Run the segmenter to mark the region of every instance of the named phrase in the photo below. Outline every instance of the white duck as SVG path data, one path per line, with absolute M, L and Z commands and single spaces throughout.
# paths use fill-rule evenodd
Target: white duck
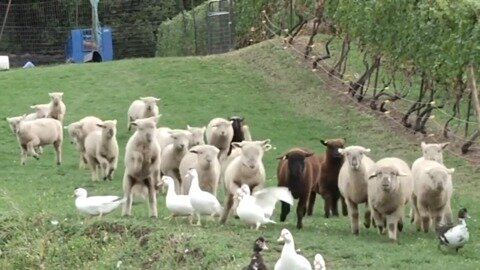
M 293 197 L 290 191 L 285 187 L 271 187 L 256 191 L 252 196 L 248 185 L 244 184 L 237 190 L 236 197 L 239 201 L 236 211 L 239 218 L 247 224 L 255 226 L 255 229 L 258 230 L 260 226 L 269 223 L 277 223 L 270 219 L 275 207 L 276 201 L 281 200 L 292 205 L 293 205 Z
M 198 171 L 194 168 L 190 168 L 187 172 L 186 177 L 191 177 L 191 184 L 188 195 L 190 199 L 190 202 L 194 210 L 194 213 L 197 217 L 197 221 L 196 225 L 201 226 L 201 215 L 209 215 L 213 218 L 216 214 L 220 215 L 223 209 L 218 200 L 214 195 L 208 192 L 201 190 L 199 186 L 198 177 Z
M 458 216 L 459 220 L 459 224 L 455 226 L 451 225 L 447 225 L 437 228 L 437 232 L 439 240 L 438 248 L 440 249 L 442 244 L 450 248 L 454 248 L 458 252 L 459 249 L 463 247 L 469 238 L 469 232 L 466 223 L 466 219 L 470 217 L 468 214 L 466 207 L 459 210 Z
M 291 269 L 300 270 L 312 270 L 312 267 L 309 261 L 303 256 L 296 253 L 293 237 L 289 230 L 284 228 L 281 232 L 280 236 L 277 241 L 284 241 L 285 243 L 282 249 L 281 255 L 279 259 L 275 265 L 274 270 L 293 270 Z
M 314 269 L 315 270 L 326 270 L 325 262 L 323 256 L 320 254 L 316 254 L 314 258 L 314 263 L 313 261 Z
M 163 176 L 162 181 L 167 187 L 167 192 L 165 200 L 166 200 L 166 205 L 167 209 L 171 212 L 171 215 L 165 219 L 171 219 L 177 216 L 190 216 L 193 214 L 194 210 L 190 202 L 190 197 L 187 195 L 178 195 L 175 193 L 174 180 L 169 176 Z
M 101 219 L 102 215 L 110 213 L 127 200 L 126 198 L 122 198 L 118 196 L 111 195 L 101 196 L 95 196 L 87 197 L 87 191 L 83 188 L 76 188 L 74 191 L 74 195 L 76 196 L 75 203 L 76 208 L 81 212 L 94 216 L 98 215 Z

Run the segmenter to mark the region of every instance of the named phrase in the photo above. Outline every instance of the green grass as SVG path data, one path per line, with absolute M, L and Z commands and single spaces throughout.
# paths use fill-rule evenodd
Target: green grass
M 3 117 L 23 114 L 31 104 L 48 102 L 48 91 L 65 91 L 64 100 L 67 106 L 66 124 L 88 115 L 95 115 L 103 119 L 118 119 L 118 138 L 121 156 L 118 169 L 113 182 L 91 182 L 88 170 L 78 170 L 78 156 L 73 146 L 65 140 L 63 165 L 55 167 L 52 147 L 47 147 L 39 162 L 30 157 L 25 168 L 19 165 L 19 147 L 6 122 L 0 132 L 4 142 L 0 150 L 1 179 L 0 184 L 0 269 L 113 269 L 120 260 L 122 269 L 239 269 L 249 263 L 252 241 L 261 234 L 269 240 L 270 251 L 264 255 L 271 269 L 280 255 L 275 249 L 280 230 L 285 227 L 291 230 L 298 248 L 312 261 L 314 253 L 323 253 L 329 269 L 473 269 L 478 268 L 480 244 L 476 237 L 480 232 L 478 221 L 479 210 L 474 207 L 480 198 L 474 170 L 462 160 L 447 156 L 446 165 L 455 167 L 453 209 L 466 206 L 473 218 L 469 222 L 472 240 L 457 254 L 442 254 L 436 247 L 437 242 L 433 234 L 419 233 L 408 223 L 397 244 L 393 244 L 373 230 L 362 229 L 358 237 L 351 235 L 347 217 L 326 219 L 322 217 L 323 201 L 318 197 L 313 217 L 305 218 L 302 231 L 295 228 L 295 211 L 290 212 L 286 223 L 273 224 L 259 231 L 250 230 L 237 220 L 229 219 L 224 227 L 210 222 L 201 228 L 189 226 L 186 220 L 167 222 L 163 195 L 158 195 L 160 219 L 149 219 L 146 202 L 138 201 L 133 207 L 133 217 L 122 218 L 119 210 L 98 221 L 89 220 L 75 210 L 72 194 L 74 187 L 83 186 L 93 195 L 122 194 L 123 159 L 126 141 L 131 134 L 126 131 L 126 112 L 131 101 L 141 96 L 152 95 L 162 97 L 160 125 L 178 128 L 206 125 L 210 119 L 219 116 L 242 115 L 246 117 L 254 139 L 271 139 L 274 148 L 264 156 L 268 185 L 276 185 L 276 158 L 289 148 L 295 146 L 307 146 L 320 153 L 324 151 L 319 138 L 347 137 L 347 143 L 366 146 L 372 149 L 371 156 L 375 159 L 387 156 L 397 156 L 411 162 L 420 155 L 419 142 L 409 141 L 390 131 L 372 116 L 358 111 L 348 104 L 339 104 L 336 98 L 310 70 L 304 68 L 297 58 L 270 41 L 225 56 L 142 59 L 93 64 L 46 67 L 0 73 L 0 113 Z M 60 221 L 57 226 L 51 224 L 52 220 Z

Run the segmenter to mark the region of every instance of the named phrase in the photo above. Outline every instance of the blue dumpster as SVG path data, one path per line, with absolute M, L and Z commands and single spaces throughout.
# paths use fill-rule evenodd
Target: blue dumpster
M 101 46 L 97 46 L 94 42 L 91 29 L 75 29 L 71 30 L 70 34 L 65 47 L 65 53 L 66 61 L 72 63 L 97 62 L 112 61 L 113 59 L 112 30 L 106 26 L 101 29 Z

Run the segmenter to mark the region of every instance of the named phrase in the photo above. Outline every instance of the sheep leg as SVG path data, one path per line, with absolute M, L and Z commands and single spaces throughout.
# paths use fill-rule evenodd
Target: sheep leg
M 154 180 L 150 175 L 150 177 L 147 181 L 148 185 L 149 203 L 149 213 L 150 217 L 155 218 L 159 217 L 158 216 L 157 206 L 157 202 L 155 186 Z
M 355 235 L 359 235 L 359 220 L 358 205 L 350 200 L 347 199 L 346 202 L 351 221 L 351 229 L 353 234 Z
M 305 215 L 306 210 L 307 198 L 305 197 L 300 197 L 298 202 L 297 209 L 297 227 L 298 229 L 302 229 L 303 228 L 303 224 L 302 220 Z
M 97 181 L 98 179 L 97 165 L 97 161 L 95 157 L 88 156 L 88 160 L 87 165 L 88 163 L 91 173 L 91 180 L 93 181 Z
M 333 199 L 331 195 L 329 194 L 324 196 L 324 216 L 325 218 L 329 218 L 331 213 L 330 210 L 331 210 L 331 206 L 333 203 Z
M 201 215 L 198 213 L 196 213 L 197 219 L 197 223 L 194 225 L 198 226 L 201 226 Z
M 384 232 L 384 223 L 382 215 L 375 209 L 372 209 L 372 214 L 374 221 L 377 226 L 378 232 L 379 234 L 383 234 Z
M 316 192 L 311 192 L 309 198 L 309 202 L 307 210 L 307 214 L 308 216 L 312 216 L 313 212 L 314 205 L 316 200 Z
M 453 222 L 452 211 L 451 206 L 449 201 L 445 207 L 444 212 L 444 214 L 443 214 L 446 224 L 450 224 L 449 225 L 453 224 Z
M 37 146 L 35 147 L 34 148 L 35 152 L 39 155 L 43 154 L 43 148 L 41 146 Z
M 59 141 L 55 141 L 53 144 L 55 151 L 56 155 L 56 159 L 57 165 L 61 165 L 62 161 L 62 142 L 60 139 Z
M 391 215 L 388 215 L 387 217 L 388 235 L 389 239 L 396 241 L 397 239 L 397 226 L 398 220 L 395 214 L 395 213 Z
M 34 147 L 34 145 L 38 145 L 39 143 L 39 139 L 34 139 L 30 141 L 26 145 L 28 153 L 36 159 L 38 160 L 39 159 L 39 155 L 35 152 Z
M 131 211 L 133 199 L 132 187 L 135 180 L 134 178 L 130 176 L 125 171 L 123 183 L 124 181 L 124 197 L 126 198 L 126 202 L 123 204 L 122 215 L 123 216 L 127 215 L 129 216 L 131 215 Z
M 281 202 L 281 210 L 280 221 L 283 222 L 287 219 L 286 218 L 290 211 L 290 204 L 286 203 L 282 201 Z
M 419 205 L 418 209 L 420 217 L 422 230 L 426 233 L 428 233 L 430 226 L 430 217 L 427 210 L 423 206 Z
M 347 216 L 348 215 L 348 211 L 345 198 L 342 196 L 340 196 L 340 199 L 342 207 L 342 214 L 343 216 Z
M 28 152 L 26 146 L 27 145 L 21 145 L 21 165 L 25 165 L 26 164 L 27 156 L 28 156 Z
M 227 218 L 234 201 L 233 196 L 232 194 L 228 194 L 225 205 L 223 214 L 222 215 L 220 222 L 221 224 L 225 224 Z
M 365 228 L 370 228 L 372 219 L 371 216 L 370 207 L 369 209 L 368 200 L 365 204 L 366 208 L 365 206 L 364 223 Z M 349 212 L 351 211 L 349 210 L 348 210 Z

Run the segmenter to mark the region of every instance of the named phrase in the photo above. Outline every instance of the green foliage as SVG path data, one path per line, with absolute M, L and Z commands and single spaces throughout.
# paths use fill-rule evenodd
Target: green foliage
M 206 18 L 207 2 L 196 7 L 193 11 L 183 12 L 174 17 L 163 22 L 158 28 L 156 56 L 175 56 L 198 55 L 206 54 L 207 50 L 206 44 L 207 40 L 206 23 Z
M 479 63 L 480 55 L 480 47 L 478 43 L 480 31 L 479 16 L 480 2 L 469 0 L 454 1 L 440 0 L 404 0 L 390 1 L 360 0 L 352 1 L 332 0 L 327 3 L 327 15 L 332 18 L 344 36 L 348 34 L 352 39 L 357 40 L 360 46 L 369 51 L 374 55 L 383 55 L 390 60 L 390 64 L 398 67 L 403 64 L 412 63 L 421 71 L 440 82 L 451 83 L 461 74 L 465 71 L 466 65 L 470 63 Z

